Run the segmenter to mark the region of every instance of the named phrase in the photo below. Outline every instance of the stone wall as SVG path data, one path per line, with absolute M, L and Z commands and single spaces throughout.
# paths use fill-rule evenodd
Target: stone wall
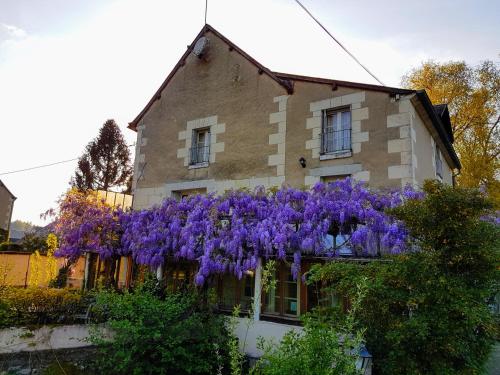
M 292 94 L 252 62 L 209 30 L 205 35 L 210 41 L 208 52 L 202 58 L 189 54 L 152 105 L 137 124 L 137 140 L 134 189 L 134 209 L 146 208 L 182 191 L 197 191 L 223 193 L 227 189 L 279 186 L 283 183 L 296 187 L 308 187 L 318 181 L 347 176 L 367 182 L 374 187 L 401 187 L 408 183 L 418 187 L 422 176 L 432 178 L 430 173 L 419 171 L 430 171 L 433 167 L 427 151 L 419 146 L 438 136 L 428 130 L 433 125 L 415 109 L 414 94 L 397 98 L 375 88 L 359 88 L 298 80 L 294 81 Z M 351 112 L 351 150 L 334 154 L 320 154 L 323 110 L 347 107 Z M 208 129 L 210 133 L 210 156 L 208 162 L 191 166 L 189 158 L 195 129 Z M 298 162 L 302 157 L 306 160 L 305 168 Z M 444 161 L 446 171 L 451 171 Z

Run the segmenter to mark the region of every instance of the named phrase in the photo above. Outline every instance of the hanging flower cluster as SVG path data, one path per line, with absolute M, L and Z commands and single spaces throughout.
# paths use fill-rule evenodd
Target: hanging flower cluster
M 62 212 L 78 209 L 80 214 L 75 221 L 62 216 L 57 225 L 62 245 L 58 255 L 74 257 L 84 251 L 94 251 L 105 257 L 112 255 L 131 255 L 136 262 L 156 268 L 164 263 L 167 258 L 199 261 L 199 269 L 195 282 L 200 285 L 212 274 L 232 273 L 240 279 L 246 271 L 255 269 L 258 258 L 293 259 L 292 270 L 295 277 L 299 273 L 302 256 L 334 257 L 341 255 L 340 248 L 336 243 L 339 239 L 357 255 L 370 256 L 386 253 L 398 253 L 405 250 L 406 232 L 401 222 L 396 221 L 385 213 L 385 209 L 397 206 L 407 199 L 418 199 L 421 195 L 409 189 L 384 193 L 368 189 L 364 184 L 345 179 L 328 184 L 317 183 L 309 192 L 285 187 L 274 193 L 268 193 L 261 187 L 252 192 L 231 191 L 221 196 L 209 195 L 196 195 L 181 200 L 167 199 L 159 206 L 139 211 L 124 212 L 101 205 L 93 205 L 83 208 L 71 198 L 64 204 Z
M 104 258 L 112 256 L 120 246 L 121 230 L 121 219 L 124 213 L 120 208 L 114 208 L 108 205 L 94 194 L 84 193 L 72 188 L 59 202 L 59 211 L 56 219 L 53 224 L 53 229 L 60 242 L 60 248 L 55 252 L 55 256 L 68 258 L 72 261 L 76 260 L 86 251 L 93 251 L 98 253 Z

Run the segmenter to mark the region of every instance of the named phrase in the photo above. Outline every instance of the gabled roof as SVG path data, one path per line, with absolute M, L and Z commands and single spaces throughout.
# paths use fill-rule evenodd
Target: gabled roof
M 130 122 L 128 127 L 133 130 L 136 130 L 137 124 L 147 112 L 154 102 L 161 97 L 161 93 L 180 67 L 184 65 L 186 59 L 193 49 L 197 40 L 209 31 L 228 44 L 229 48 L 237 52 L 251 63 L 257 67 L 261 73 L 266 74 L 282 86 L 289 94 L 293 94 L 294 81 L 303 81 L 327 84 L 335 86 L 339 86 L 357 88 L 367 90 L 386 92 L 396 94 L 407 94 L 416 92 L 412 90 L 369 84 L 361 83 L 306 76 L 291 74 L 274 72 L 264 66 L 253 58 L 210 25 L 206 24 L 199 33 L 187 49 L 173 69 L 159 88 L 144 108 L 133 121 Z
M 293 91 L 293 87 L 288 80 L 279 78 L 272 72 L 249 55 L 207 23 L 199 33 L 187 49 L 173 69 L 145 107 L 133 121 L 129 123 L 128 129 L 136 130 L 137 124 L 146 113 L 155 101 L 161 97 L 161 93 L 180 67 L 184 65 L 186 59 L 193 49 L 197 40 L 209 31 L 225 42 L 233 50 L 239 53 L 243 57 L 258 68 L 261 73 L 266 74 L 282 86 L 290 95 Z
M 437 112 L 435 107 L 432 103 L 425 90 L 418 90 L 416 94 L 430 118 L 432 122 L 434 127 L 437 131 L 441 140 L 445 146 L 449 154 L 457 169 L 461 169 L 461 164 L 453 146 L 453 138 L 451 130 L 451 124 L 449 121 L 449 115 L 447 115 L 448 123 L 449 124 L 445 124 L 440 114 L 445 114 L 444 120 L 446 120 L 446 115 L 448 112 L 447 106 L 445 103 L 446 109 L 445 111 L 439 104 Z M 448 125 L 449 127 L 449 132 L 448 129 Z
M 206 32 L 211 32 L 227 44 L 230 50 L 234 50 L 251 63 L 257 67 L 260 73 L 265 74 L 282 86 L 289 94 L 293 94 L 294 86 L 295 81 L 300 81 L 332 85 L 332 89 L 338 86 L 372 91 L 385 92 L 392 95 L 404 95 L 415 94 L 422 103 L 431 120 L 455 165 L 456 168 L 461 168 L 460 162 L 452 144 L 453 140 L 452 128 L 446 103 L 433 106 L 425 90 L 414 90 L 370 84 L 307 76 L 276 72 L 272 71 L 261 64 L 232 42 L 211 26 L 206 24 L 199 33 L 187 49 L 173 69 L 159 88 L 143 109 L 129 125 L 128 127 L 136 132 L 138 123 L 147 112 L 156 100 L 160 99 L 161 93 L 168 84 L 179 68 L 183 66 L 187 57 L 192 51 L 197 40 L 203 36 Z
M 452 128 L 449 112 L 447 104 L 436 104 L 438 105 L 433 105 L 435 111 L 439 117 L 440 117 L 443 124 L 448 135 L 450 142 L 454 143 L 454 138 Z
M 17 199 L 12 193 L 0 179 L 0 186 L 2 186 L 11 196 L 15 201 Z

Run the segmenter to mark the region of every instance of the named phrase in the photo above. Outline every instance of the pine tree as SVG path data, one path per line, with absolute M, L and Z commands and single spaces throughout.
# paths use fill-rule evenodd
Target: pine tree
M 81 191 L 92 190 L 106 190 L 116 187 L 124 187 L 129 179 L 132 173 L 130 154 L 128 147 L 118 126 L 113 119 L 108 119 L 99 131 L 99 135 L 87 145 L 85 151 L 78 161 L 78 165 L 74 175 L 70 182 L 72 186 Z

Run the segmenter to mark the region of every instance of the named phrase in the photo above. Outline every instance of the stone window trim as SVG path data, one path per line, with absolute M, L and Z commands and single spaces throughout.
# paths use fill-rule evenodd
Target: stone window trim
M 362 121 L 369 119 L 369 108 L 361 106 L 365 101 L 365 92 L 361 91 L 354 93 L 321 100 L 310 103 L 310 111 L 313 115 L 306 119 L 306 129 L 312 130 L 312 138 L 306 141 L 306 150 L 311 150 L 312 158 L 315 159 L 325 160 L 350 157 L 354 154 L 361 152 L 361 143 L 369 141 L 369 131 L 362 132 L 361 127 Z M 340 152 L 336 152 L 324 154 L 321 151 L 321 144 L 323 120 L 323 115 L 325 111 L 342 109 L 343 108 L 350 108 L 351 118 L 351 134 L 350 138 L 351 144 L 351 150 L 343 150 Z
M 226 125 L 218 122 L 218 116 L 214 115 L 208 117 L 187 121 L 185 130 L 181 130 L 178 134 L 178 139 L 185 142 L 184 147 L 177 149 L 177 157 L 184 160 L 184 166 L 189 169 L 206 168 L 211 164 L 216 163 L 216 154 L 224 151 L 225 146 L 224 142 L 218 141 L 218 135 L 226 132 L 225 131 Z M 191 152 L 193 145 L 193 140 L 197 130 L 201 130 L 203 129 L 207 129 L 209 139 L 207 142 L 207 146 L 209 150 L 208 160 L 199 163 L 191 164 Z
M 333 158 L 350 157 L 352 154 L 352 138 L 351 140 L 352 131 L 351 106 L 340 106 L 342 107 L 331 108 L 322 110 L 321 140 L 320 149 L 320 160 L 325 160 Z M 348 124 L 344 124 L 343 122 L 347 115 L 344 118 L 344 114 L 348 114 Z M 336 121 L 336 124 L 330 124 L 330 120 Z
M 316 182 L 321 182 L 323 178 L 338 176 L 345 176 L 349 175 L 356 181 L 362 181 L 369 182 L 370 178 L 370 172 L 366 170 L 363 170 L 362 164 L 357 163 L 355 164 L 349 164 L 333 166 L 328 166 L 316 168 L 309 169 L 309 175 L 305 177 L 305 185 L 312 187 Z
M 189 167 L 190 169 L 194 167 L 197 168 L 208 167 L 209 162 L 210 142 L 210 128 L 209 127 L 205 128 L 192 129 L 192 138 L 191 147 L 189 150 Z

